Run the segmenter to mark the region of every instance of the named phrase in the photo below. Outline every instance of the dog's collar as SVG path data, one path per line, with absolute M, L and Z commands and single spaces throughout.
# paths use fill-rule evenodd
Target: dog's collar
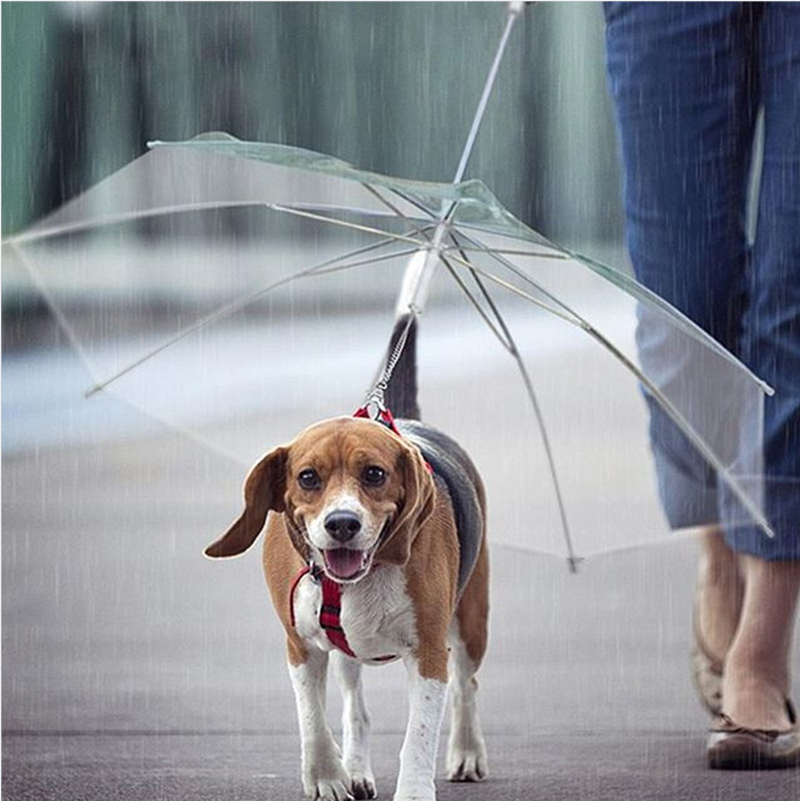
M 320 607 L 319 622 L 328 639 L 334 647 L 353 658 L 357 658 L 350 646 L 345 633 L 341 625 L 341 585 L 328 577 L 320 566 L 311 562 L 297 573 L 292 583 L 289 596 L 290 616 L 292 627 L 296 627 L 294 611 L 294 597 L 296 589 L 301 579 L 306 575 L 310 575 L 313 581 L 321 586 L 322 602 Z M 396 659 L 397 655 L 386 655 L 368 660 L 377 663 L 382 663 Z

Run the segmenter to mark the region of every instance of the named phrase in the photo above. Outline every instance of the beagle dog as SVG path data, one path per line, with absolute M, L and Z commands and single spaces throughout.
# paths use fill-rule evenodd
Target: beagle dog
M 376 793 L 368 746 L 370 720 L 364 701 L 360 667 L 402 658 L 408 674 L 409 713 L 394 800 L 435 799 L 435 758 L 449 679 L 452 713 L 447 759 L 448 778 L 454 781 L 479 781 L 487 775 L 486 750 L 477 713 L 475 675 L 486 649 L 488 604 L 488 558 L 485 537 L 485 494 L 479 475 L 466 453 L 451 438 L 413 418 L 393 420 L 386 414 L 384 422 L 348 416 L 316 423 L 288 444 L 271 450 L 256 464 L 245 481 L 245 511 L 224 535 L 205 550 L 209 557 L 229 557 L 247 550 L 265 527 L 263 567 L 273 604 L 285 630 L 290 677 L 296 699 L 302 746 L 302 782 L 306 797 L 326 801 L 374 798 Z M 415 336 L 410 335 L 386 395 L 389 408 L 394 404 L 409 417 L 419 417 L 416 402 Z M 326 723 L 324 704 L 327 668 L 330 660 L 344 695 L 343 748 L 338 747 Z M 401 329 L 411 330 L 401 318 L 395 327 L 394 342 Z

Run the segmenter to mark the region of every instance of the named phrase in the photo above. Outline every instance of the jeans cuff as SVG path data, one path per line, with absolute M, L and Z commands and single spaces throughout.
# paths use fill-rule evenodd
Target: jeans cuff
M 716 482 L 710 485 L 687 473 L 676 465 L 668 456 L 656 450 L 655 455 L 658 479 L 658 488 L 664 510 L 671 528 L 676 529 L 715 524 L 719 522 L 718 492 Z

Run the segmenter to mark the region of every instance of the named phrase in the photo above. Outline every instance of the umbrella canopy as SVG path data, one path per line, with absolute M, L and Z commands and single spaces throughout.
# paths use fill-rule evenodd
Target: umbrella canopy
M 761 407 L 767 387 L 705 333 L 627 275 L 559 247 L 515 218 L 480 180 L 449 184 L 413 181 L 361 171 L 335 158 L 287 146 L 242 142 L 220 133 L 181 143 L 154 143 L 152 150 L 28 230 L 4 242 L 5 255 L 20 259 L 30 270 L 90 370 L 97 385 L 245 465 L 297 431 L 271 428 L 270 411 L 291 409 L 298 429 L 320 418 L 350 413 L 371 386 L 393 323 L 393 306 L 406 271 L 435 278 L 430 304 L 420 286 L 418 307 L 427 309 L 419 337 L 423 417 L 459 438 L 474 454 L 490 489 L 496 481 L 519 486 L 519 530 L 497 532 L 493 538 L 526 548 L 565 555 L 565 516 L 573 555 L 584 556 L 660 538 L 666 532 L 647 443 L 647 412 L 641 390 L 661 405 L 739 499 L 743 516 L 770 532 L 761 507 Z M 634 342 L 637 319 L 662 333 L 664 362 L 642 364 Z M 504 371 L 520 371 L 519 392 L 497 391 Z M 445 378 L 464 390 L 444 396 L 436 392 Z

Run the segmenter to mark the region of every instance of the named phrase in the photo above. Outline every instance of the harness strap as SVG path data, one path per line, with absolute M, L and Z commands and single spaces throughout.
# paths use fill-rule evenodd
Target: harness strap
M 301 579 L 306 575 L 311 572 L 311 566 L 305 566 L 297 573 L 293 580 L 290 588 L 289 601 L 289 608 L 291 624 L 293 628 L 296 628 L 296 623 L 294 609 L 294 604 L 293 602 L 296 589 Z
M 341 591 L 339 585 L 321 572 L 319 579 L 322 590 L 322 603 L 320 612 L 319 621 L 329 640 L 334 646 L 349 656 L 355 658 L 355 654 L 350 647 L 340 621 L 341 609 Z
M 289 599 L 291 624 L 295 628 L 294 599 L 295 591 L 301 579 L 309 573 L 316 583 L 320 584 L 322 592 L 322 601 L 319 619 L 319 623 L 332 645 L 352 658 L 357 658 L 350 646 L 340 621 L 341 611 L 341 589 L 339 584 L 328 577 L 321 568 L 315 565 L 310 565 L 302 568 L 295 577 L 291 585 Z M 385 662 L 395 659 L 396 655 L 385 655 L 369 660 L 376 662 Z

